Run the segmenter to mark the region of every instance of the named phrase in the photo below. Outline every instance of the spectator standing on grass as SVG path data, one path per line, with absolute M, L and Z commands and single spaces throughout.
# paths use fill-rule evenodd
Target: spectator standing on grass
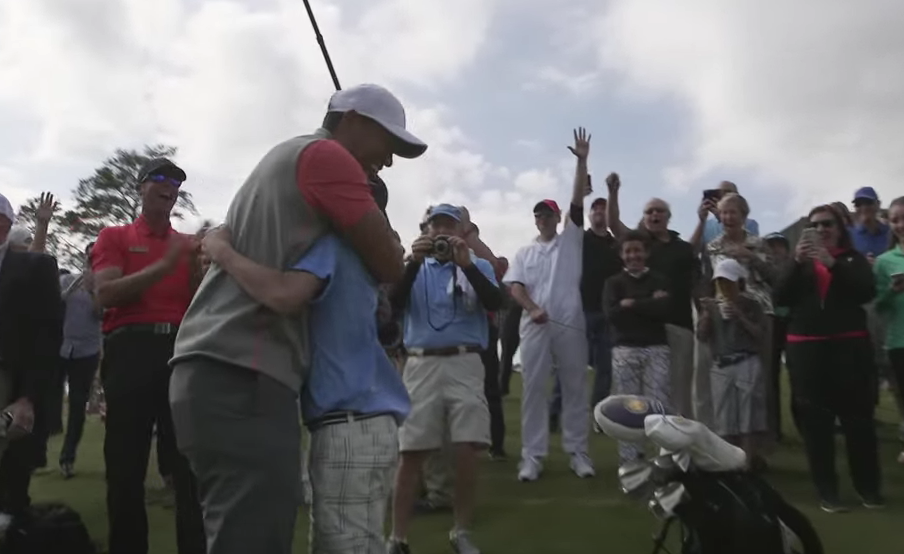
M 231 275 L 214 262 L 210 268 L 187 313 L 176 342 L 170 402 L 174 415 L 180 450 L 187 455 L 198 477 L 207 532 L 208 554 L 228 554 L 260 551 L 276 554 L 291 552 L 298 507 L 301 447 L 298 396 L 310 368 L 310 327 L 307 314 L 286 317 L 251 298 Z M 428 146 L 406 130 L 405 109 L 394 95 L 378 85 L 359 85 L 336 92 L 330 100 L 322 127 L 311 134 L 292 138 L 277 145 L 264 156 L 235 195 L 226 216 L 234 250 L 255 263 L 280 271 L 292 268 L 319 238 L 332 231 L 345 239 L 378 283 L 392 283 L 403 275 L 402 249 L 373 195 L 366 176 L 393 164 L 393 155 L 411 159 L 422 155 Z M 291 271 L 286 278 L 290 285 L 306 288 L 308 282 Z
M 746 294 L 746 283 L 749 273 L 737 260 L 726 258 L 714 267 L 715 298 L 701 299 L 702 310 L 698 322 L 698 338 L 709 343 L 713 359 L 710 380 L 712 388 L 714 432 L 744 450 L 751 468 L 758 469 L 762 464 L 759 448 L 762 443 L 760 436 L 768 431 L 766 391 L 766 377 L 760 355 L 762 335 L 768 331 L 762 307 L 756 299 Z
M 877 437 L 874 421 L 876 399 L 874 359 L 863 305 L 876 296 L 875 278 L 866 257 L 856 250 L 840 215 L 831 206 L 818 206 L 811 211 L 808 218 L 813 235 L 798 242 L 795 252 L 795 262 L 779 280 L 775 292 L 776 303 L 789 307 L 787 358 L 792 390 L 799 412 L 802 434 L 810 472 L 823 511 L 832 513 L 844 511 L 846 507 L 840 494 L 835 466 L 835 420 L 839 419 L 844 434 L 852 481 L 863 505 L 868 508 L 883 507 Z
M 8 237 L 15 215 L 7 198 L 0 193 L 0 411 L 6 416 L 0 436 L 0 533 L 16 518 L 22 515 L 30 504 L 29 489 L 33 470 L 39 463 L 45 447 L 47 431 L 46 404 L 57 363 L 62 331 L 62 306 L 59 300 L 60 290 L 57 264 L 54 258 L 40 253 L 17 251 L 9 248 Z
M 470 536 L 476 492 L 479 452 L 490 445 L 490 417 L 485 394 L 485 371 L 480 353 L 487 348 L 489 335 L 487 314 L 499 309 L 502 299 L 491 263 L 476 256 L 464 238 L 469 229 L 462 208 L 440 203 L 432 208 L 427 221 L 426 234 L 415 240 L 411 247 L 412 260 L 406 265 L 404 277 L 392 295 L 393 307 L 405 313 L 405 344 L 408 354 L 403 376 L 411 401 L 411 412 L 401 429 L 399 441 L 401 456 L 394 489 L 392 534 L 386 549 L 391 554 L 406 554 L 410 551 L 407 538 L 420 472 L 426 459 L 442 448 L 447 434 L 454 462 L 453 527 L 448 537 L 454 549 L 461 554 L 479 554 Z M 434 248 L 438 237 L 447 242 L 445 250 Z
M 779 305 L 774 303 L 774 311 L 771 352 L 771 361 L 765 368 L 768 384 L 771 388 L 767 397 L 770 405 L 768 412 L 771 419 L 770 428 L 776 429 L 776 436 L 777 440 L 782 440 L 781 378 L 783 359 L 787 343 L 788 307 Z M 762 238 L 774 268 L 773 272 L 776 276 L 784 274 L 794 262 L 789 243 L 786 237 L 779 233 L 772 233 Z M 792 418 L 796 426 L 798 421 L 796 409 L 792 401 L 791 408 Z
M 899 197 L 892 201 L 888 210 L 888 219 L 891 230 L 891 238 L 889 250 L 877 257 L 873 267 L 876 279 L 877 295 L 875 305 L 877 313 L 886 319 L 885 345 L 895 382 L 898 388 L 897 393 L 901 398 L 901 388 L 904 383 L 904 197 Z M 904 463 L 904 451 L 899 457 L 899 462 Z
M 592 191 L 588 180 L 587 161 L 590 150 L 590 137 L 582 127 L 574 131 L 574 146 L 567 147 L 576 158 L 576 169 L 568 216 L 560 235 L 557 231 L 562 213 L 554 200 L 544 200 L 534 206 L 534 219 L 539 235 L 531 244 L 519 249 L 503 281 L 511 287 L 512 296 L 524 310 L 520 325 L 523 392 L 521 406 L 521 425 L 522 447 L 518 478 L 525 483 L 539 478 L 549 446 L 549 382 L 555 365 L 555 374 L 561 384 L 563 397 L 562 432 L 563 448 L 570 457 L 570 468 L 581 478 L 592 477 L 595 473 L 588 449 L 590 418 L 587 384 L 587 354 L 586 323 L 582 308 L 580 288 L 583 240 L 583 201 Z
M 102 312 L 95 300 L 95 279 L 89 264 L 93 242 L 85 248 L 85 267 L 79 275 L 68 274 L 61 277 L 60 282 L 65 310 L 63 333 L 63 343 L 60 350 L 60 370 L 57 375 L 54 400 L 61 411 L 64 383 L 68 383 L 69 408 L 65 434 L 59 460 L 60 471 L 65 479 L 73 478 L 77 449 L 82 436 L 90 390 L 98 368 L 102 338 L 101 329 Z
M 642 220 L 638 229 L 649 235 L 647 265 L 652 270 L 669 278 L 669 315 L 666 327 L 670 354 L 672 408 L 678 413 L 688 416 L 695 413 L 693 395 L 696 386 L 697 399 L 708 394 L 708 380 L 702 389 L 699 383 L 694 383 L 694 334 L 692 296 L 700 274 L 700 265 L 692 245 L 681 239 L 679 233 L 668 229 L 672 214 L 669 204 L 661 199 L 653 198 L 644 205 Z M 608 222 L 616 238 L 621 240 L 629 230 L 620 219 L 619 193 L 621 185 L 619 176 L 613 173 L 606 179 L 609 191 L 608 208 Z M 703 422 L 709 422 L 704 413 Z
M 669 316 L 669 287 L 667 277 L 649 268 L 646 261 L 649 254 L 649 237 L 640 230 L 627 232 L 622 238 L 620 247 L 624 270 L 606 280 L 602 301 L 613 335 L 613 391 L 620 395 L 644 395 L 661 402 L 666 409 L 670 409 L 671 384 L 670 357 L 666 327 Z M 637 459 L 642 453 L 642 448 L 631 443 L 620 441 L 618 447 L 620 465 Z
M 142 203 L 140 216 L 131 224 L 102 229 L 91 251 L 90 261 L 95 283 L 96 304 L 103 309 L 104 355 L 101 371 L 107 406 L 104 448 L 107 488 L 110 554 L 146 554 L 148 550 L 148 527 L 145 503 L 145 482 L 153 432 L 156 427 L 158 453 L 162 450 L 171 469 L 175 492 L 177 541 L 179 554 L 205 553 L 204 531 L 194 478 L 185 459 L 176 450 L 169 404 L 170 358 L 178 329 L 200 280 L 200 271 L 196 249 L 188 238 L 172 228 L 170 218 L 187 173 L 170 160 L 160 158 L 148 161 L 140 171 L 137 180 Z

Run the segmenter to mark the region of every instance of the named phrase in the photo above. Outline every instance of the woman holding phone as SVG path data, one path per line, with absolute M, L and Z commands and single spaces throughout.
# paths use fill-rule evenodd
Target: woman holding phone
M 786 356 L 794 401 L 799 411 L 801 429 L 810 471 L 823 511 L 834 513 L 847 510 L 839 493 L 835 462 L 835 420 L 840 420 L 844 435 L 851 476 L 861 504 L 867 508 L 883 507 L 877 437 L 874 423 L 876 370 L 864 306 L 876 296 L 876 289 L 872 269 L 864 256 L 853 248 L 849 233 L 840 214 L 829 205 L 815 207 L 809 214 L 809 229 L 797 245 L 794 262 L 779 279 L 775 291 L 776 302 L 789 308 Z
M 904 196 L 891 201 L 888 211 L 888 220 L 892 231 L 890 249 L 877 258 L 873 267 L 877 285 L 876 311 L 886 319 L 886 330 L 885 343 L 899 396 L 903 394 L 904 380 Z M 904 463 L 904 451 L 897 461 Z

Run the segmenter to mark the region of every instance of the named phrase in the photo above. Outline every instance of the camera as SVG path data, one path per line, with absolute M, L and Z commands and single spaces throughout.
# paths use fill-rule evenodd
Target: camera
M 430 256 L 440 261 L 447 261 L 453 258 L 453 249 L 448 236 L 438 236 L 433 239 L 433 244 Z

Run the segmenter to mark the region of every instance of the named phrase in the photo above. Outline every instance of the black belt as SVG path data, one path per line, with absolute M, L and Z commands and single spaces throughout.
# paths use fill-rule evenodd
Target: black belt
M 440 348 L 408 348 L 407 352 L 409 356 L 422 357 L 432 356 L 443 357 L 447 357 L 472 353 L 481 353 L 484 349 L 478 346 L 470 345 L 457 346 Z
M 741 353 L 737 353 L 721 356 L 716 359 L 716 366 L 720 368 L 736 364 L 747 359 L 759 355 L 754 353 L 743 352 Z
M 138 323 L 134 324 L 126 324 L 115 329 L 106 334 L 105 338 L 109 339 L 117 335 L 129 333 L 137 333 L 159 335 L 175 335 L 178 331 L 179 325 L 168 323 Z
M 306 424 L 310 431 L 315 431 L 326 426 L 346 423 L 350 423 L 372 419 L 379 417 L 394 415 L 390 412 L 377 412 L 371 413 L 349 412 L 331 412 Z

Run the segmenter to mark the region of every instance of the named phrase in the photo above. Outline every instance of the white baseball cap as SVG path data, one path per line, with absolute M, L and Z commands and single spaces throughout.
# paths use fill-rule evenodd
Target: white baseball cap
M 748 277 L 748 272 L 737 260 L 728 258 L 730 259 L 724 259 L 715 266 L 713 276 L 713 280 L 721 278 L 734 282 L 738 282 L 740 280 L 746 280 Z
M 9 201 L 4 195 L 0 194 L 0 215 L 7 217 L 12 223 L 16 221 L 15 213 L 12 206 Z
M 327 111 L 343 113 L 349 111 L 353 111 L 378 123 L 400 141 L 394 153 L 403 158 L 411 159 L 419 157 L 426 151 L 428 145 L 406 130 L 406 117 L 404 108 L 399 100 L 388 90 L 378 85 L 370 84 L 362 84 L 338 91 L 331 97 Z

